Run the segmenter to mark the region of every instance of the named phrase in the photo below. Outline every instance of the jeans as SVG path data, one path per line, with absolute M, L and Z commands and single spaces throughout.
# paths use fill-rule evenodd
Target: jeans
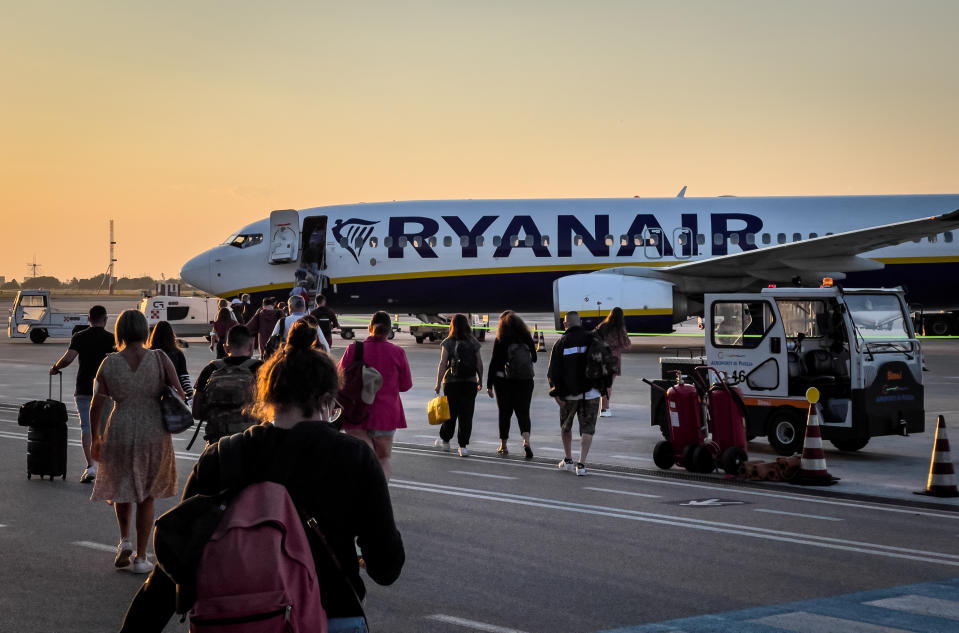
M 81 432 L 83 435 L 87 435 L 91 433 L 90 418 L 90 409 L 92 398 L 90 395 L 78 395 L 75 395 L 76 408 L 80 419 Z
M 369 633 L 364 617 L 344 617 L 342 618 L 333 618 L 328 620 L 328 633 Z

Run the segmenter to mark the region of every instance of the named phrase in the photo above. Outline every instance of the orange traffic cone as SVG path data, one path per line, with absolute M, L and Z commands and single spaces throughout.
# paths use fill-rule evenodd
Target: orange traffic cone
M 937 427 L 926 490 L 915 492 L 921 494 L 939 497 L 959 497 L 954 467 L 951 458 L 944 417 L 940 415 L 937 420 Z
M 818 405 L 819 391 L 815 388 L 809 388 L 806 394 L 807 399 L 810 403 L 800 468 L 792 482 L 801 485 L 817 485 L 821 486 L 832 485 L 839 479 L 830 475 L 827 470 L 821 435 L 821 418 Z

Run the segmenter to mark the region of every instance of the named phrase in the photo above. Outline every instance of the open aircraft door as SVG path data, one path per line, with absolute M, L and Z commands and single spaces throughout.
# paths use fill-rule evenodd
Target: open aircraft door
M 291 210 L 275 210 L 270 213 L 270 239 L 268 263 L 273 264 L 278 264 L 296 261 L 299 257 L 300 251 L 299 228 L 299 211 Z
M 706 325 L 706 353 L 709 364 L 722 372 L 742 390 L 744 394 L 759 397 L 788 396 L 788 360 L 784 328 L 775 302 L 771 299 L 761 298 L 754 294 L 705 295 Z

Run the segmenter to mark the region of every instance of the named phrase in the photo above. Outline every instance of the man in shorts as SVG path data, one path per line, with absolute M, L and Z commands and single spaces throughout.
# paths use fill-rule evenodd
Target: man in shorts
M 103 306 L 96 305 L 90 308 L 88 315 L 89 327 L 74 335 L 67 351 L 51 368 L 49 374 L 54 375 L 59 374 L 61 369 L 71 364 L 75 358 L 79 358 L 79 367 L 76 378 L 75 401 L 81 427 L 81 443 L 87 465 L 80 478 L 81 483 L 89 483 L 94 481 L 97 471 L 97 462 L 92 458 L 91 449 L 92 437 L 90 423 L 90 407 L 93 391 L 93 383 L 99 367 L 106 355 L 116 351 L 114 335 L 106 331 L 107 311 Z
M 574 472 L 579 476 L 585 476 L 587 472 L 585 462 L 592 441 L 600 406 L 600 393 L 586 377 L 587 351 L 593 335 L 583 329 L 578 312 L 568 312 L 564 319 L 565 333 L 552 349 L 547 374 L 550 387 L 549 393 L 559 405 L 561 434 L 565 457 L 558 465 L 559 469 Z M 574 464 L 571 454 L 573 418 L 578 418 L 581 443 L 579 461 Z

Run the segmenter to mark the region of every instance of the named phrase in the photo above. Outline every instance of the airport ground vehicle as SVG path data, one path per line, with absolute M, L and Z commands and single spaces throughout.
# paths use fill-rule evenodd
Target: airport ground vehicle
M 924 431 L 924 394 L 922 382 L 922 353 L 901 289 L 843 289 L 828 285 L 818 288 L 767 288 L 758 293 L 705 294 L 705 357 L 659 359 L 664 372 L 688 366 L 687 374 L 697 365 L 707 364 L 720 370 L 741 389 L 747 412 L 747 437 L 766 436 L 777 453 L 791 455 L 802 447 L 808 403 L 803 395 L 809 387 L 816 386 L 822 394 L 822 435 L 841 450 L 855 451 L 864 447 L 871 437 Z M 662 395 L 652 390 L 652 424 L 667 425 Z
M 62 312 L 54 310 L 50 290 L 22 290 L 18 292 L 10 309 L 8 318 L 7 333 L 9 338 L 28 338 L 34 343 L 40 344 L 50 337 L 70 337 L 87 326 L 87 313 Z
M 442 315 L 430 317 L 426 315 L 416 315 L 422 320 L 429 318 L 435 322 L 420 325 L 412 325 L 409 329 L 410 334 L 414 337 L 417 343 L 422 343 L 426 340 L 433 341 L 441 341 L 446 338 L 449 332 L 449 317 Z M 480 341 L 484 341 L 489 327 L 489 315 L 469 315 L 473 334 Z
M 219 297 L 199 297 L 160 295 L 145 297 L 141 299 L 138 309 L 147 319 L 148 325 L 151 330 L 156 323 L 162 320 L 168 321 L 177 336 L 207 336 L 210 330 L 210 324 L 217 316 Z

